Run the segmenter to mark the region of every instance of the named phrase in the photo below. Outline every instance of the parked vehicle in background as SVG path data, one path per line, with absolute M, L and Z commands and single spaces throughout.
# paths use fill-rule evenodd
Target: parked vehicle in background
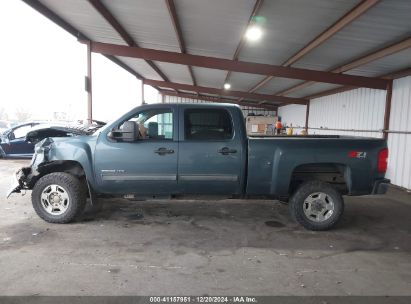
M 343 195 L 384 194 L 390 181 L 384 178 L 387 165 L 388 150 L 385 139 L 336 136 L 290 136 L 266 138 L 247 137 L 243 114 L 240 107 L 227 104 L 152 104 L 138 107 L 89 136 L 78 136 L 70 138 L 47 138 L 38 143 L 30 166 L 21 168 L 15 176 L 15 183 L 6 196 L 23 189 L 32 190 L 32 204 L 38 215 L 46 221 L 53 223 L 69 223 L 83 212 L 88 195 L 94 202 L 95 194 L 124 196 L 128 198 L 142 197 L 191 198 L 259 198 L 278 199 L 289 202 L 292 217 L 307 229 L 316 230 L 326 230 L 332 228 L 342 216 L 344 208 Z
M 33 154 L 34 150 L 34 144 L 30 143 L 26 141 L 26 136 L 29 131 L 35 126 L 40 124 L 40 122 L 27 122 L 8 129 L 3 132 L 0 136 L 0 156 L 10 158 L 31 158 Z
M 93 132 L 105 124 L 103 122 L 93 123 L 91 126 L 87 127 L 80 126 L 76 124 L 71 125 L 56 123 L 49 123 L 32 122 L 19 125 L 4 132 L 0 137 L 0 156 L 6 158 L 32 158 L 34 151 L 34 145 L 38 142 L 49 137 L 70 137 L 78 135 L 86 135 Z

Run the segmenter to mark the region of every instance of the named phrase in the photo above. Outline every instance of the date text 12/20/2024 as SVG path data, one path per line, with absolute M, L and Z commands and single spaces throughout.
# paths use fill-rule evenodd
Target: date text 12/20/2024
M 158 296 L 149 298 L 150 303 L 259 303 L 255 297 L 241 296 L 232 296 L 228 297 L 224 296 L 192 296 L 194 297 L 186 296 Z

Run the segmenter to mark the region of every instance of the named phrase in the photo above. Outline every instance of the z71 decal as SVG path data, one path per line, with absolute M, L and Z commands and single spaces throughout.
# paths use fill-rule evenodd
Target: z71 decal
M 356 151 L 350 151 L 348 154 L 348 155 L 350 158 L 354 158 L 365 159 L 367 157 L 367 153 L 366 152 Z

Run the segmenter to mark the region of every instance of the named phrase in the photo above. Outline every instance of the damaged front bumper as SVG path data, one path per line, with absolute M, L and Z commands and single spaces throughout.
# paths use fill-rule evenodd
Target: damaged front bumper
M 20 168 L 13 176 L 12 185 L 6 194 L 6 198 L 9 198 L 12 193 L 20 193 L 24 189 L 31 189 L 31 187 L 36 180 L 38 173 L 37 169 L 39 165 L 47 162 L 48 158 L 48 153 L 50 149 L 50 144 L 54 142 L 49 138 L 47 138 L 36 145 L 34 154 L 31 161 L 30 166 Z
M 10 198 L 8 197 L 13 193 L 20 193 L 24 186 L 23 178 L 24 176 L 22 169 L 21 169 L 17 171 L 13 176 L 12 184 L 10 188 L 7 192 L 6 194 L 6 198 Z

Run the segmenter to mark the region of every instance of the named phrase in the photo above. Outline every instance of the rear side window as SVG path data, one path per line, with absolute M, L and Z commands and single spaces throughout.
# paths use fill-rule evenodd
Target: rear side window
M 221 109 L 187 109 L 184 114 L 185 122 L 185 140 L 218 140 L 231 139 L 233 135 L 232 121 L 230 115 L 227 110 Z

